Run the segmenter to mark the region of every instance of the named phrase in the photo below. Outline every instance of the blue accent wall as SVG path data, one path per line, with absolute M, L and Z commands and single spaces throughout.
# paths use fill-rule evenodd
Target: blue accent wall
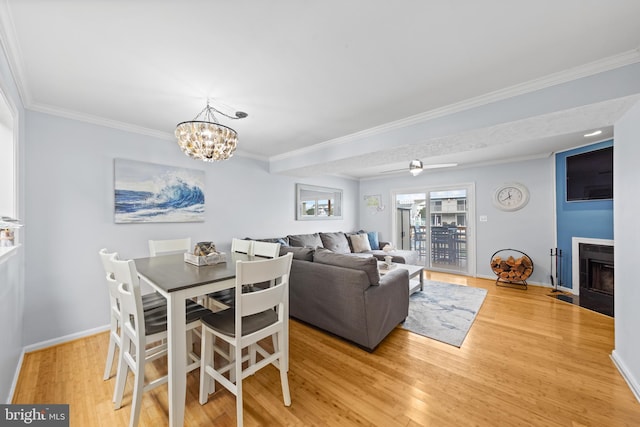
M 562 249 L 562 261 L 561 284 L 566 287 L 572 288 L 572 273 L 571 269 L 572 249 L 572 237 L 596 238 L 613 240 L 613 200 L 602 200 L 566 202 L 566 158 L 572 155 L 613 146 L 613 139 L 599 143 L 556 154 L 556 189 L 557 241 L 558 249 Z

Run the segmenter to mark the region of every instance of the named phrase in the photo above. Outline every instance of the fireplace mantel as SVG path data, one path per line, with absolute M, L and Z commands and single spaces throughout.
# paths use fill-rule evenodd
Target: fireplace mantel
M 614 246 L 614 241 L 612 240 L 595 238 L 572 237 L 572 287 L 571 292 L 575 295 L 579 295 L 580 287 L 579 282 L 580 278 L 579 269 L 579 244 L 587 244 L 609 246 Z

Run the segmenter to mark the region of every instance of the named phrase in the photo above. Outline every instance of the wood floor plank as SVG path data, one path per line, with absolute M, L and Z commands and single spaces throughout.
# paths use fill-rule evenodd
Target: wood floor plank
M 496 287 L 493 281 L 429 272 L 425 275 L 430 279 L 488 289 L 487 297 L 462 347 L 458 348 L 397 328 L 371 353 L 331 335 L 294 320 L 290 321 L 290 383 L 292 407 L 284 407 L 277 369 L 269 366 L 245 380 L 245 425 L 338 426 L 640 426 L 640 405 L 609 358 L 614 345 L 614 324 L 611 318 L 549 297 L 549 289 L 532 286 L 525 290 Z M 13 400 L 14 403 L 70 403 L 71 426 L 127 426 L 129 421 L 132 387 L 131 377 L 127 385 L 122 408 L 114 412 L 111 398 L 115 381 L 115 366 L 110 380 L 102 381 L 109 334 L 103 333 L 25 355 Z M 235 397 L 223 389 L 216 391 L 205 406 L 198 403 L 198 370 L 188 376 L 185 421 L 186 426 L 235 426 Z M 143 394 L 140 426 L 168 426 L 168 399 L 166 385 Z M 158 360 L 147 366 L 146 375 L 151 378 L 166 373 L 166 361 Z

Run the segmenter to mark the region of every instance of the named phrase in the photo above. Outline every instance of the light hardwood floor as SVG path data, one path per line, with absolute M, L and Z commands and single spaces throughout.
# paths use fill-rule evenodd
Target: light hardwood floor
M 290 354 L 290 380 L 292 407 L 283 406 L 277 370 L 270 366 L 244 381 L 246 426 L 346 426 L 640 426 L 640 405 L 611 361 L 610 354 L 614 346 L 613 319 L 551 298 L 548 289 L 532 286 L 527 291 L 496 287 L 493 281 L 436 273 L 427 273 L 427 278 L 485 288 L 488 295 L 462 347 L 457 348 L 396 328 L 372 354 L 353 345 L 291 319 Z M 13 403 L 70 403 L 71 426 L 126 426 L 130 415 L 131 381 L 127 386 L 122 410 L 112 410 L 111 396 L 115 380 L 102 381 L 108 338 L 107 332 L 25 355 Z M 235 398 L 222 388 L 202 407 L 198 402 L 198 372 L 189 374 L 185 426 L 235 426 Z M 143 395 L 140 426 L 167 426 L 167 387 L 163 386 Z M 146 370 L 149 377 L 166 371 L 166 363 L 158 360 Z

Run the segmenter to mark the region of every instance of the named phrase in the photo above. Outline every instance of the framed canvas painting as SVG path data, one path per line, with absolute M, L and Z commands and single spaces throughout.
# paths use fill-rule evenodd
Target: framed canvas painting
M 204 222 L 205 198 L 204 193 L 205 171 L 123 159 L 114 159 L 115 223 L 181 222 Z

